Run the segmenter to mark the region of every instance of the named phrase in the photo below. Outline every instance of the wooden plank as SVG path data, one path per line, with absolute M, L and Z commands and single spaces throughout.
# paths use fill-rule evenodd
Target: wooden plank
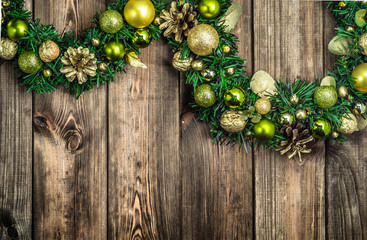
M 170 50 L 166 44 L 154 42 L 154 44 L 142 52 L 141 58 L 148 66 L 147 70 L 128 67 L 127 74 L 119 75 L 109 89 L 109 170 L 108 235 L 108 239 L 180 239 L 181 231 L 181 167 L 179 155 L 179 81 L 178 74 L 169 65 L 171 58 Z
M 34 122 L 37 127 L 34 136 L 34 203 L 33 207 L 34 215 L 34 239 L 106 239 L 107 229 L 107 122 L 106 108 L 107 104 L 107 86 L 102 87 L 83 95 L 76 103 L 74 96 L 71 96 L 61 87 L 51 95 L 34 95 Z M 75 27 L 79 33 L 90 25 L 96 11 L 105 10 L 105 1 L 81 0 L 82 1 L 56 0 L 47 1 L 35 0 L 35 17 L 41 18 L 43 23 L 55 23 L 56 28 L 61 32 Z
M 181 146 L 182 176 L 182 204 L 183 208 L 182 225 L 182 239 L 253 239 L 253 191 L 252 158 L 251 149 L 248 155 L 243 147 L 239 153 L 238 146 L 220 146 L 212 143 L 209 126 L 203 122 L 195 121 L 191 112 L 184 112 L 181 122 L 182 133 Z M 252 59 L 252 38 L 250 29 L 252 25 L 251 13 L 252 9 L 252 1 L 248 0 L 244 1 L 238 0 L 233 1 L 243 6 L 243 13 L 238 25 L 234 32 L 240 38 L 240 56 Z M 186 106 L 187 100 L 190 96 L 191 89 L 182 84 L 182 110 L 189 110 Z M 250 61 L 248 68 L 250 72 L 252 68 Z
M 254 169 L 255 167 L 256 221 L 255 226 L 257 239 L 325 239 L 324 187 L 324 145 L 320 142 L 314 150 L 312 155 L 305 157 L 305 163 L 301 166 L 295 161 L 289 160 L 276 153 L 260 148 L 255 151 Z M 321 2 L 289 0 L 274 1 L 270 0 L 254 1 L 254 16 L 255 70 L 264 70 L 276 78 L 282 77 L 291 80 L 300 79 L 312 81 L 323 75 L 323 58 L 322 53 L 324 48 L 323 41 L 323 7 Z
M 0 185 L 0 239 L 31 239 L 32 233 L 32 95 L 26 93 L 26 89 L 20 86 L 13 68 L 10 64 L 4 64 L 0 66 L 0 83 L 2 87 L 0 89 Z M 28 9 L 32 7 L 32 0 L 26 0 L 25 4 Z

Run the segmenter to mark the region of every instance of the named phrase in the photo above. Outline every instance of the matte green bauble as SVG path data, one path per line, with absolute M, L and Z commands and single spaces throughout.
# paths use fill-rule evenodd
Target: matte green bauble
M 187 42 L 189 47 L 191 51 L 197 55 L 202 56 L 207 56 L 209 55 L 218 47 L 219 43 L 219 35 L 215 28 L 210 25 L 206 24 L 200 24 L 193 28 L 189 31 L 188 36 Z
M 19 41 L 23 39 L 23 38 L 27 36 L 27 32 L 29 28 L 29 25 L 27 21 L 20 19 L 12 19 L 7 25 L 7 33 L 9 38 L 14 41 Z
M 136 47 L 141 48 L 145 48 L 149 46 L 151 44 L 152 40 L 152 35 L 149 29 L 145 28 L 141 29 L 139 29 L 135 30 L 132 40 L 133 45 Z
M 352 76 L 354 79 L 354 85 L 357 91 L 363 92 L 367 92 L 367 63 L 363 63 L 359 65 L 352 71 Z
M 31 74 L 35 73 L 40 70 L 42 66 L 42 62 L 39 58 L 34 52 L 30 51 L 26 52 L 25 52 L 20 55 L 18 60 L 18 64 L 21 70 L 26 73 Z
M 142 28 L 146 27 L 152 23 L 155 17 L 155 8 L 153 4 L 150 0 L 129 0 L 125 6 L 124 9 L 124 16 L 129 25 L 130 25 L 136 28 Z
M 101 14 L 101 15 L 99 19 L 99 23 L 101 28 L 104 32 L 112 34 L 116 33 L 122 28 L 123 24 L 123 20 L 122 15 L 118 12 L 114 10 L 108 10 Z
M 209 84 L 203 84 L 197 88 L 194 94 L 195 101 L 199 106 L 204 107 L 210 107 L 215 104 L 216 100 L 216 96 L 214 91 L 213 90 L 211 85 Z
M 17 53 L 18 49 L 18 45 L 15 42 L 8 38 L 3 37 L 1 38 L 0 49 L 0 58 L 4 59 L 5 60 L 10 60 L 14 58 Z
M 217 0 L 201 0 L 198 7 L 199 11 L 199 12 L 203 18 L 209 19 L 213 19 L 217 17 L 220 14 L 221 10 L 221 6 L 219 1 Z
M 314 122 L 312 132 L 313 136 L 317 138 L 324 138 L 328 136 L 331 132 L 331 125 L 329 120 L 323 118 L 319 118 L 321 119 L 318 119 Z
M 337 93 L 336 88 L 335 88 L 331 86 L 321 86 L 315 91 L 314 96 L 314 100 L 317 105 L 321 108 L 324 109 L 328 109 L 332 107 L 337 103 L 338 97 Z
M 255 124 L 254 129 L 254 134 L 255 138 L 259 140 L 264 142 L 269 141 L 274 138 L 276 129 L 275 130 L 275 126 L 273 122 L 267 119 L 264 119 L 259 122 L 260 123 Z
M 226 105 L 231 108 L 234 109 L 236 109 L 243 106 L 245 104 L 246 98 L 246 92 L 240 87 L 235 86 L 228 89 L 227 90 L 224 95 L 224 100 Z
M 103 50 L 106 57 L 109 61 L 113 62 L 121 60 L 124 57 L 125 53 L 125 49 L 124 45 L 120 42 L 116 42 L 115 40 L 111 40 L 111 41 L 105 44 Z

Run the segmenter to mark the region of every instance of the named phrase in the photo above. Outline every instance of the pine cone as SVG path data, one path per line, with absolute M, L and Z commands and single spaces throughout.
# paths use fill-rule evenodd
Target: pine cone
M 67 51 L 66 51 L 60 61 L 65 65 L 60 71 L 60 72 L 65 74 L 69 82 L 73 82 L 77 77 L 79 85 L 85 83 L 88 79 L 87 75 L 92 76 L 96 76 L 97 65 L 96 64 L 97 60 L 94 53 L 90 53 L 88 48 L 80 47 L 76 49 L 71 47 L 69 47 Z
M 159 26 L 160 30 L 166 29 L 163 36 L 168 37 L 171 33 L 175 33 L 175 39 L 178 43 L 183 41 L 183 34 L 186 38 L 189 32 L 193 27 L 197 26 L 198 22 L 197 17 L 196 19 L 197 13 L 189 3 L 185 3 L 184 5 L 177 7 L 177 1 L 172 1 L 169 11 L 163 10 L 161 14 L 161 18 L 166 21 Z
M 280 131 L 281 131 L 282 135 L 287 139 L 282 141 L 281 140 L 280 147 L 274 150 L 279 151 L 280 151 L 281 155 L 287 154 L 288 152 L 288 157 L 289 159 L 293 158 L 297 153 L 299 157 L 299 161 L 302 163 L 303 162 L 301 157 L 302 153 L 310 153 L 312 150 L 308 148 L 306 144 L 313 141 L 315 139 L 314 138 L 308 129 L 305 129 L 302 125 L 295 123 L 291 124 L 293 125 L 283 127 Z

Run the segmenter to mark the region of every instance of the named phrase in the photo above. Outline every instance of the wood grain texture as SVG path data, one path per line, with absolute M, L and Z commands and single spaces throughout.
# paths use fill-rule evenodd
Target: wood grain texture
M 281 157 L 279 153 L 271 152 L 262 148 L 256 150 L 254 163 L 255 175 L 256 222 L 255 229 L 257 239 L 325 239 L 324 186 L 324 169 L 325 161 L 323 144 L 318 144 L 312 155 L 306 157 L 304 164 L 300 166 L 296 161 Z M 319 22 L 323 17 L 322 3 L 311 1 L 284 0 L 278 1 L 266 0 L 264 1 L 254 1 L 254 39 L 255 51 L 254 56 L 255 64 L 254 69 L 266 71 L 275 78 L 283 77 L 284 82 L 287 79 L 291 81 L 302 78 L 303 80 L 312 81 L 323 75 L 323 24 Z
M 34 215 L 34 239 L 105 239 L 107 235 L 107 99 L 107 87 L 103 86 L 84 95 L 75 103 L 75 96 L 70 96 L 64 89 L 60 88 L 51 95 L 34 95 L 34 123 L 36 127 L 34 137 L 34 202 L 33 207 Z M 58 31 L 69 30 L 74 27 L 80 32 L 88 27 L 96 11 L 104 10 L 105 6 L 105 1 L 83 0 L 79 1 L 61 0 L 53 0 L 47 1 L 35 0 L 35 18 L 41 18 L 43 23 L 54 23 Z
M 191 113 L 183 112 L 181 122 L 182 126 L 181 149 L 182 173 L 182 205 L 183 209 L 182 224 L 182 239 L 251 239 L 253 235 L 253 196 L 252 153 L 246 154 L 245 147 L 239 152 L 238 146 L 222 146 L 213 144 L 208 125 L 199 121 L 195 121 Z M 243 14 L 238 25 L 234 31 L 240 39 L 240 55 L 248 59 L 252 59 L 252 40 L 251 31 L 252 21 L 251 17 L 252 1 L 233 1 L 243 6 Z M 182 104 L 186 103 L 190 96 L 182 83 L 181 92 L 186 94 L 182 95 Z M 182 105 L 183 111 L 188 108 Z M 251 63 L 247 68 L 251 71 Z
M 178 73 L 172 70 L 170 66 L 172 55 L 166 44 L 154 42 L 152 46 L 142 52 L 141 58 L 143 62 L 148 63 L 148 70 L 128 67 L 127 74 L 118 75 L 115 82 L 109 88 L 109 178 L 108 239 L 180 239 L 181 231 L 181 165 L 179 155 L 179 87 Z

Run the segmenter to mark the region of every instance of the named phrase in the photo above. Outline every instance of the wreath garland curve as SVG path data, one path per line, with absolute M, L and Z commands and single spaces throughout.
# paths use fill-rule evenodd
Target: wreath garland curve
M 116 73 L 122 72 L 127 64 L 136 67 L 146 68 L 145 64 L 139 59 L 140 49 L 148 47 L 153 39 L 158 40 L 163 34 L 175 54 L 171 64 L 179 71 L 186 72 L 185 82 L 193 87 L 192 98 L 190 105 L 199 119 L 211 123 L 211 133 L 214 141 L 227 144 L 232 143 L 248 146 L 260 144 L 302 162 L 302 154 L 312 152 L 312 143 L 319 139 L 342 143 L 346 141 L 345 135 L 364 129 L 367 125 L 366 111 L 367 91 L 367 1 L 351 1 L 329 2 L 328 6 L 337 20 L 336 35 L 330 42 L 328 47 L 331 52 L 340 56 L 329 75 L 311 84 L 299 80 L 294 83 L 285 82 L 281 79 L 275 81 L 267 72 L 259 71 L 252 76 L 248 76 L 244 64 L 246 60 L 238 56 L 238 39 L 231 31 L 237 23 L 242 13 L 240 5 L 232 4 L 232 0 L 175 0 L 171 2 L 155 0 L 115 0 L 107 5 L 107 11 L 95 15 L 92 26 L 77 38 L 74 32 L 65 32 L 60 37 L 53 25 L 43 25 L 39 19 L 31 22 L 31 12 L 24 9 L 24 0 L 2 0 L 1 25 L 0 63 L 9 62 L 13 65 L 23 86 L 37 93 L 51 93 L 59 85 L 64 85 L 67 90 L 77 98 L 85 92 L 106 83 L 111 83 Z

